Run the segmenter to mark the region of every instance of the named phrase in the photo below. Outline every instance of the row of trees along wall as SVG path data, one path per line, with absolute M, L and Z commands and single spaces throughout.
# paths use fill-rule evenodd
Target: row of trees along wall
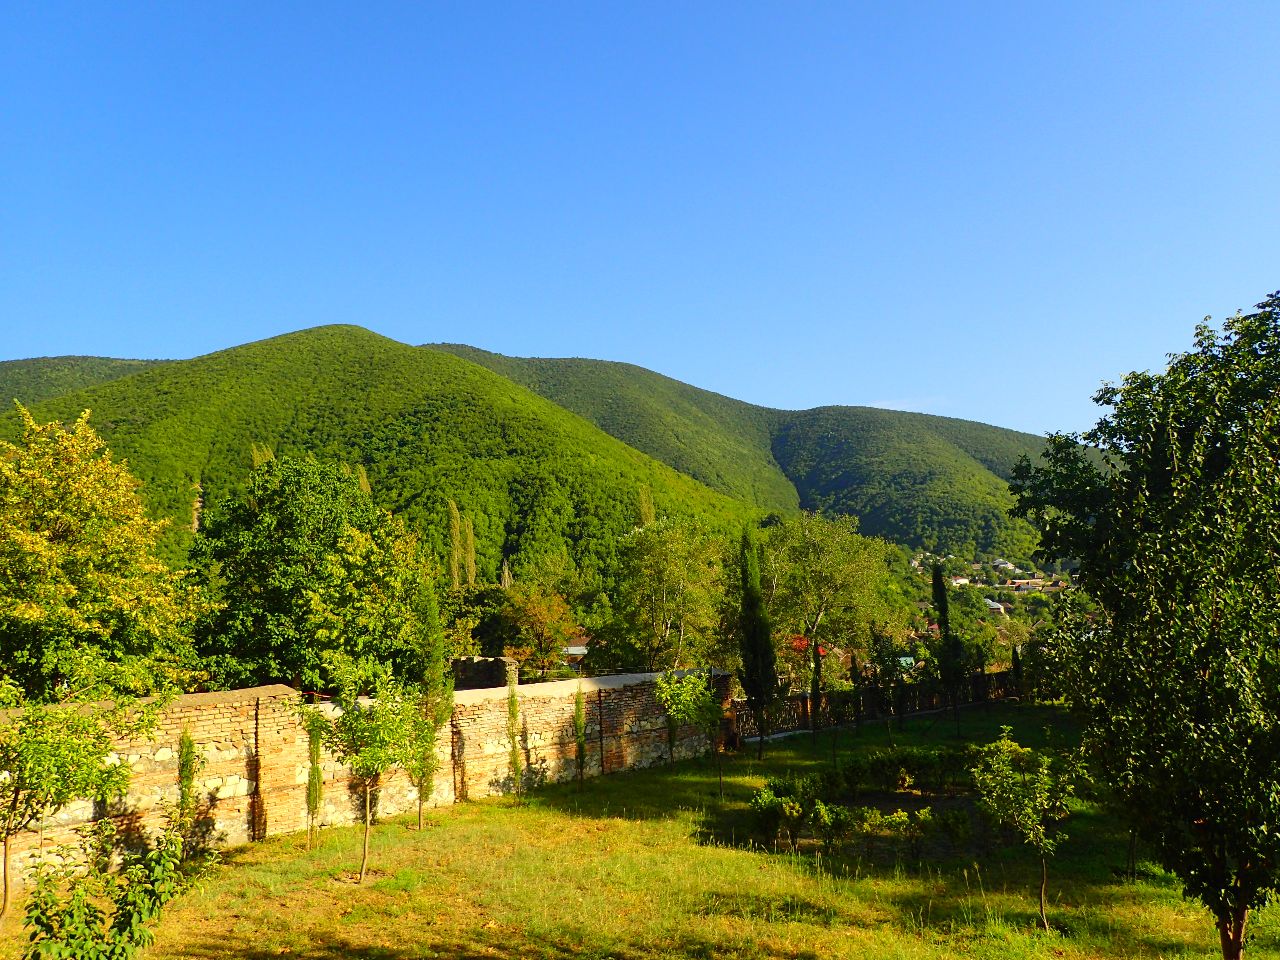
M 228 846 L 307 829 L 307 787 L 310 770 L 309 738 L 299 712 L 299 694 L 289 686 L 275 685 L 228 692 L 183 695 L 167 707 L 149 738 L 117 742 L 115 755 L 131 769 L 130 788 L 124 799 L 104 809 L 87 800 L 74 802 L 49 816 L 37 829 L 18 835 L 12 846 L 16 867 L 75 838 L 75 828 L 103 817 L 114 818 L 124 838 L 142 838 L 163 825 L 163 804 L 178 800 L 178 743 L 186 730 L 205 762 L 196 775 L 196 832 L 212 845 Z M 578 770 L 574 715 L 578 689 L 582 689 L 586 723 L 585 777 L 660 764 L 668 759 L 667 717 L 655 698 L 654 673 L 517 686 L 522 787 L 577 777 Z M 504 687 L 457 691 L 449 734 L 442 730 L 439 745 L 440 764 L 430 805 L 437 806 L 513 790 L 508 733 L 508 689 Z M 323 801 L 318 821 L 321 826 L 360 823 L 363 818 L 362 793 L 348 770 L 322 749 Z M 416 809 L 417 793 L 404 772 L 396 768 L 381 778 L 376 792 L 378 816 L 387 817 Z M 678 728 L 675 757 L 697 756 L 708 749 L 706 734 L 691 726 Z M 721 703 L 728 705 L 728 675 L 717 675 L 714 680 Z

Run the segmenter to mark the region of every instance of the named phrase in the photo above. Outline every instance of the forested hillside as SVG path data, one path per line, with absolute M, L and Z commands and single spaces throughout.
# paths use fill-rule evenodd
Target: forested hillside
M 38 416 L 70 418 L 86 407 L 114 450 L 131 459 L 157 512 L 174 520 L 168 549 L 177 558 L 186 543 L 198 494 L 211 505 L 246 476 L 254 442 L 284 453 L 312 452 L 365 465 L 379 498 L 440 544 L 443 501 L 451 497 L 475 517 L 482 571 L 545 551 L 609 551 L 607 542 L 583 547 L 599 531 L 625 529 L 639 485 L 650 484 L 660 511 L 722 517 L 803 508 L 855 515 L 865 533 L 963 555 L 989 551 L 1026 559 L 1035 541 L 1029 526 L 1006 516 L 1011 501 L 1004 482 L 1020 455 L 1039 456 L 1042 438 L 964 420 L 859 407 L 782 411 L 747 404 L 628 364 L 580 359 L 515 359 L 461 345 L 406 346 L 357 327 L 325 327 L 251 344 L 188 361 L 159 362 L 70 357 L 0 363 L 0 392 L 34 406 Z M 9 415 L 0 430 L 13 432 Z
M 5 361 L 0 361 L 0 400 L 7 409 L 15 399 L 28 406 L 78 390 L 125 377 L 162 361 L 119 359 L 79 356 L 64 356 Z
M 459 345 L 432 345 L 483 364 L 587 418 L 612 435 L 716 489 L 768 509 L 804 508 L 857 515 L 864 532 L 907 544 L 969 555 L 981 550 L 1027 558 L 1036 540 L 1029 526 L 1006 516 L 1012 501 L 1004 484 L 1019 456 L 1037 457 L 1045 444 L 1042 438 L 971 421 L 862 407 L 828 407 L 807 411 L 783 411 L 751 405 L 696 388 L 633 365 L 581 359 L 528 359 L 507 357 Z
M 446 502 L 451 497 L 474 523 L 480 576 L 493 581 L 504 558 L 516 566 L 542 554 L 563 552 L 587 564 L 608 561 L 616 539 L 633 525 L 639 489 L 647 485 L 660 512 L 703 517 L 718 525 L 747 515 L 747 508 L 623 444 L 555 404 L 475 364 L 444 353 L 406 346 L 357 327 L 331 325 L 246 345 L 187 361 L 176 361 L 32 405 L 36 419 L 73 419 L 83 408 L 93 410 L 92 422 L 118 457 L 127 457 L 155 513 L 172 519 L 166 549 L 175 560 L 184 554 L 198 498 L 215 509 L 220 497 L 236 492 L 251 468 L 252 446 L 260 443 L 282 454 L 310 453 L 365 466 L 376 498 L 408 521 L 443 555 Z M 13 436 L 17 419 L 8 413 L 0 423 L 2 434 Z
M 529 388 L 589 420 L 613 436 L 721 492 L 770 510 L 793 511 L 800 507 L 796 489 L 774 459 L 769 447 L 779 413 L 694 387 L 643 368 L 624 363 L 578 359 L 511 358 L 461 345 L 444 344 L 431 346 L 473 360 Z
M 772 448 L 786 473 L 795 482 L 803 504 L 810 509 L 859 516 L 863 531 L 901 542 L 968 557 L 979 551 L 994 551 L 1019 558 L 1029 557 L 1037 539 L 1029 526 L 1006 515 L 1012 501 L 1005 482 L 927 421 L 939 418 L 869 408 L 826 407 L 790 415 L 777 434 Z

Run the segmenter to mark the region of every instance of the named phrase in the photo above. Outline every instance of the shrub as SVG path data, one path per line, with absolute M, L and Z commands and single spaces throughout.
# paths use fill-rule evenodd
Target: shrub
M 825 852 L 830 853 L 848 839 L 855 827 L 855 817 L 850 808 L 837 804 L 829 804 L 819 800 L 814 804 L 811 820 L 815 833 L 821 841 Z
M 777 837 L 782 823 L 781 800 L 767 785 L 753 796 L 749 805 L 755 825 L 766 845 L 771 844 Z

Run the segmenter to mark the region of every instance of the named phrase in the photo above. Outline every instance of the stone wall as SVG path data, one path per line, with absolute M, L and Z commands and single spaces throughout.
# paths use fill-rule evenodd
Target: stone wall
M 164 825 L 164 805 L 177 802 L 178 743 L 183 731 L 188 730 L 205 762 L 196 778 L 199 828 L 213 845 L 228 846 L 305 829 L 309 739 L 300 719 L 298 694 L 289 687 L 277 685 L 223 693 L 184 695 L 167 707 L 150 736 L 117 743 L 116 756 L 132 768 L 129 795 L 103 810 L 88 801 L 72 803 L 47 819 L 40 829 L 17 836 L 12 847 L 17 865 L 75 839 L 75 828 L 105 815 L 114 818 L 126 843 L 143 840 Z M 517 686 L 520 711 L 519 747 L 527 785 L 569 779 L 578 774 L 573 720 L 576 691 L 582 687 L 587 724 L 586 777 L 644 767 L 666 760 L 668 749 L 667 718 L 655 700 L 653 673 Z M 442 733 L 439 746 L 441 763 L 430 805 L 437 806 L 511 790 L 507 688 L 457 691 L 451 727 Z M 351 824 L 362 820 L 362 796 L 345 767 L 323 751 L 324 791 L 321 825 Z M 384 777 L 377 793 L 377 814 L 384 818 L 416 808 L 417 792 L 402 771 Z M 675 749 L 677 759 L 706 751 L 706 736 L 691 728 L 679 729 Z M 720 699 L 727 705 L 728 677 L 716 677 Z

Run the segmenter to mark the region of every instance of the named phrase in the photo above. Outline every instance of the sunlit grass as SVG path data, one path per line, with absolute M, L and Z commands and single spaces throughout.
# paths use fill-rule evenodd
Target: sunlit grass
M 1176 882 L 1154 871 L 1133 885 L 1117 878 L 1125 854 L 1122 831 L 1099 812 L 1087 809 L 1072 822 L 1070 839 L 1052 865 L 1050 914 L 1054 933 L 1036 930 L 1035 861 L 1020 850 L 1000 850 L 977 862 L 903 863 L 764 851 L 752 847 L 745 803 L 768 774 L 831 763 L 831 740 L 800 737 L 770 744 L 763 764 L 742 756 L 726 763 L 726 797 L 718 801 L 714 763 L 698 762 L 544 789 L 520 804 L 496 799 L 437 811 L 422 834 L 406 818 L 379 826 L 374 837 L 371 878 L 361 887 L 350 882 L 359 860 L 359 829 L 326 830 L 317 849 L 305 852 L 302 837 L 277 838 L 234 851 L 204 884 L 169 907 L 159 927 L 155 958 L 275 957 L 336 958 L 510 957 L 579 958 L 971 958 L 1216 957 L 1216 938 L 1206 911 L 1182 900 Z M 1012 723 L 1023 742 L 1036 742 L 1046 725 L 1063 726 L 1052 710 L 1004 708 L 965 717 L 966 737 L 994 739 L 1001 723 Z M 948 720 L 916 720 L 894 738 L 900 743 L 955 742 Z M 1280 926 L 1265 914 L 1254 927 L 1249 957 L 1280 956 Z M 886 743 L 880 727 L 840 736 L 837 753 Z

